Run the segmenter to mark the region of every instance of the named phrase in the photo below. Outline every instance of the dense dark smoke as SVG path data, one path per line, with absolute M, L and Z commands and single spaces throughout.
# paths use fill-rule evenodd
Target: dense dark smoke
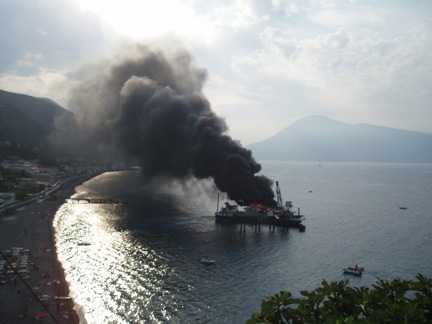
M 199 179 L 212 178 L 219 190 L 227 193 L 229 198 L 243 205 L 254 202 L 275 205 L 271 179 L 256 174 L 262 169 L 250 152 L 226 134 L 227 128 L 225 122 L 212 111 L 209 103 L 202 93 L 202 88 L 206 78 L 206 71 L 193 66 L 190 55 L 184 52 L 171 56 L 144 46 L 138 46 L 133 50 L 95 68 L 85 68 L 85 79 L 74 89 L 70 104 L 85 132 L 87 142 L 100 150 L 113 149 L 120 149 L 122 153 L 139 159 L 143 175 L 148 178 L 163 177 L 184 180 L 194 177 Z

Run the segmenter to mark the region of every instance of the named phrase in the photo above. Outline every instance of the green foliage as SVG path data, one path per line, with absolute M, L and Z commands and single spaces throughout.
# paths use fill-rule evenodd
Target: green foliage
M 364 287 L 357 288 L 348 286 L 348 280 L 337 282 L 328 282 L 324 280 L 321 286 L 312 291 L 301 291 L 302 298 L 294 298 L 290 292 L 281 292 L 264 300 L 261 305 L 261 313 L 253 314 L 246 324 L 269 323 L 341 323 L 432 323 L 432 279 L 418 274 L 415 281 L 396 279 L 391 282 L 383 279 L 378 279 L 371 289 Z

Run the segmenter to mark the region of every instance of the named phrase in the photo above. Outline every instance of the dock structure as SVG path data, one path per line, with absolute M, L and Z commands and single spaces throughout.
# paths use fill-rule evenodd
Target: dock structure
M 82 198 L 75 197 L 77 198 L 70 198 L 67 200 L 69 204 L 70 203 L 81 203 L 100 204 L 118 204 L 120 203 L 110 198 Z
M 280 227 L 285 230 L 289 228 L 297 228 L 300 232 L 304 232 L 306 228 L 302 223 L 305 217 L 300 214 L 300 207 L 297 213 L 292 210 L 292 201 L 286 201 L 284 206 L 278 182 L 276 182 L 277 206 L 267 207 L 259 203 L 253 203 L 246 207 L 239 207 L 238 205 L 225 202 L 223 207 L 219 210 L 219 196 L 218 194 L 217 208 L 215 214 L 215 218 L 216 222 L 223 223 L 240 224 L 240 230 L 245 231 L 247 226 L 253 227 L 257 233 L 260 231 L 262 226 L 268 225 L 270 230 L 274 231 L 276 227 Z
M 290 226 L 288 220 L 281 220 L 274 217 L 260 216 L 239 216 L 240 226 L 240 231 L 246 231 L 247 226 L 254 228 L 255 232 L 261 232 L 261 226 L 268 226 L 270 231 L 275 231 L 275 227 L 280 227 L 284 230 L 288 230 Z
M 282 218 L 277 218 L 273 216 L 269 216 L 262 214 L 264 215 L 257 215 L 251 216 L 247 215 L 243 215 L 224 217 L 216 217 L 216 222 L 221 223 L 237 224 L 240 225 L 240 231 L 246 231 L 246 227 L 248 226 L 252 228 L 257 232 L 261 232 L 261 227 L 269 226 L 268 227 L 270 231 L 275 231 L 276 226 L 284 230 L 288 230 L 290 228 L 295 228 L 302 232 L 305 231 L 305 226 L 301 222 L 297 220 L 293 220 L 288 217 Z

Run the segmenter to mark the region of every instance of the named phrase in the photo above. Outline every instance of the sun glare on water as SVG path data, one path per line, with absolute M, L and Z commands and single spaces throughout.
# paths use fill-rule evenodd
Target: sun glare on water
M 140 1 L 136 0 L 81 0 L 81 9 L 92 12 L 98 15 L 112 26 L 117 32 L 136 38 L 158 36 L 170 32 L 187 36 L 195 36 L 210 37 L 211 32 L 210 27 L 206 25 L 203 21 L 194 16 L 193 10 L 178 0 L 168 0 L 148 1 L 144 0 Z

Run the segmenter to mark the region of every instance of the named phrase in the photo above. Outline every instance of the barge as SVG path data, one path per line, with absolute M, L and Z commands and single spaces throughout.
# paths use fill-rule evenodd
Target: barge
M 293 206 L 291 201 L 287 201 L 283 206 L 278 182 L 276 182 L 276 189 L 278 201 L 278 207 L 267 207 L 261 204 L 251 204 L 247 207 L 243 207 L 225 202 L 223 207 L 215 213 L 215 222 L 239 224 L 264 225 L 298 228 L 301 232 L 305 230 L 305 226 L 303 223 L 305 216 L 300 214 L 300 208 L 298 208 L 298 212 L 292 211 Z

